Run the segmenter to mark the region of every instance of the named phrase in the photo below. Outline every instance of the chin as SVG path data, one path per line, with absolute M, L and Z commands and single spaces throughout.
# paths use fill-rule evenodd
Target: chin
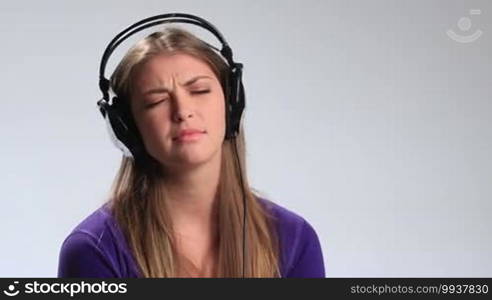
M 214 153 L 201 151 L 202 152 L 194 151 L 189 151 L 191 152 L 181 153 L 173 155 L 172 159 L 169 159 L 169 157 L 163 159 L 159 159 L 162 165 L 169 166 L 173 168 L 182 168 L 188 166 L 195 166 L 203 164 L 208 162 L 212 160 L 214 156 Z

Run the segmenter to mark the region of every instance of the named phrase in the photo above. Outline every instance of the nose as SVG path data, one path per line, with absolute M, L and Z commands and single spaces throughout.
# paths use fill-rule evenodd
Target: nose
M 184 93 L 186 92 L 176 92 L 172 97 L 172 106 L 173 104 L 172 118 L 174 122 L 181 122 L 186 119 L 191 118 L 194 116 L 194 109 L 189 96 Z

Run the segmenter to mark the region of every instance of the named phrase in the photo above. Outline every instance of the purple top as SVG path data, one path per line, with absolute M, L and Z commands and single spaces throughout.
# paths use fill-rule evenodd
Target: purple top
M 58 277 L 115 278 L 141 277 L 137 268 L 131 251 L 119 227 L 110 213 L 105 203 L 75 227 L 62 244 L 59 256 Z M 280 239 L 280 264 L 281 277 L 291 277 L 304 278 L 325 277 L 323 257 L 319 239 L 314 229 L 305 219 L 293 212 L 271 201 L 259 198 L 273 214 Z

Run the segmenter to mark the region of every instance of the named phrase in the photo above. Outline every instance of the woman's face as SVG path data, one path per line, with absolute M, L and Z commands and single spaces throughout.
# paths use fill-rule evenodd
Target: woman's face
M 131 105 L 136 124 L 142 136 L 147 152 L 167 168 L 180 169 L 206 162 L 216 155 L 220 158 L 221 149 L 225 133 L 225 104 L 223 91 L 219 81 L 208 64 L 193 56 L 181 53 L 171 54 L 163 54 L 153 57 L 137 68 L 134 73 Z M 196 129 L 206 132 L 198 135 L 194 141 L 183 141 L 176 138 L 182 129 Z

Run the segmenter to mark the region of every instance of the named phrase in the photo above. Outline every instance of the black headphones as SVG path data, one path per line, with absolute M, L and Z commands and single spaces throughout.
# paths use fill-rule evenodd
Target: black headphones
M 113 142 L 127 157 L 133 157 L 136 165 L 145 165 L 148 156 L 140 135 L 133 121 L 130 109 L 116 94 L 111 103 L 109 94 L 110 88 L 110 81 L 104 76 L 106 65 L 113 51 L 126 39 L 135 33 L 150 27 L 166 23 L 185 23 L 197 25 L 210 31 L 222 43 L 221 55 L 227 61 L 229 68 L 229 73 L 226 79 L 225 97 L 226 139 L 233 139 L 234 146 L 237 147 L 235 139 L 239 133 L 241 117 L 245 106 L 245 94 L 242 79 L 242 64 L 234 62 L 232 50 L 217 28 L 207 21 L 197 16 L 181 13 L 168 13 L 147 18 L 133 24 L 114 37 L 106 48 L 102 57 L 99 70 L 99 87 L 103 96 L 97 103 L 100 111 L 106 121 L 109 132 Z M 243 262 L 242 270 L 243 278 L 245 275 L 245 237 L 246 209 L 244 187 L 242 175 L 240 171 L 241 183 L 243 191 Z M 241 167 L 236 148 L 237 164 Z M 208 45 L 215 50 L 219 50 L 211 45 Z

